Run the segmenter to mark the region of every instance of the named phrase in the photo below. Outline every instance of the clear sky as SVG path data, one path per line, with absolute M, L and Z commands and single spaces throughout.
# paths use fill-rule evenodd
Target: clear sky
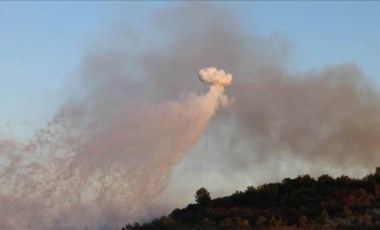
M 39 123 L 47 120 L 59 106 L 62 95 L 63 86 L 69 77 L 76 71 L 88 42 L 95 40 L 97 35 L 119 21 L 125 20 L 129 23 L 149 27 L 144 21 L 156 9 L 166 7 L 172 3 L 154 2 L 96 2 L 79 1 L 33 2 L 0 2 L 0 138 L 18 133 L 23 122 Z M 303 71 L 312 68 L 320 68 L 327 64 L 337 64 L 347 62 L 357 63 L 370 77 L 380 82 L 379 71 L 380 49 L 378 42 L 380 35 L 380 3 L 375 1 L 371 2 L 354 1 L 340 2 L 303 2 L 299 1 L 289 2 L 259 1 L 261 2 L 215 2 L 236 9 L 246 29 L 265 35 L 278 32 L 292 44 L 292 68 Z

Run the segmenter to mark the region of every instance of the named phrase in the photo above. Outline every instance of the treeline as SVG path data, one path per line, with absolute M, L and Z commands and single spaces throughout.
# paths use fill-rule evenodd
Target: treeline
M 258 229 L 262 228 L 269 229 L 316 229 L 320 228 L 337 229 L 380 229 L 380 167 L 377 167 L 376 172 L 361 179 L 355 179 L 345 176 L 334 178 L 328 175 L 323 175 L 315 179 L 308 175 L 300 176 L 294 179 L 286 178 L 280 183 L 274 183 L 264 184 L 257 187 L 248 186 L 246 191 L 237 191 L 233 195 L 221 198 L 211 199 L 207 189 L 202 188 L 197 191 L 195 197 L 197 203 L 188 205 L 185 209 L 176 209 L 169 215 L 158 218 L 149 223 L 139 224 L 129 224 L 121 230 L 144 229 Z

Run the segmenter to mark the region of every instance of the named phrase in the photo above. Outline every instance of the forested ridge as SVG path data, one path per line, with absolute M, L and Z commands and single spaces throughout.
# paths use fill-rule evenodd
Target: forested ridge
M 206 188 L 199 189 L 195 195 L 196 204 L 189 204 L 186 208 L 173 210 L 169 215 L 157 218 L 148 223 L 142 224 L 138 223 L 128 224 L 121 230 L 144 229 L 322 229 L 380 229 L 380 166 L 375 173 L 367 175 L 361 179 L 357 179 L 344 176 L 334 178 L 328 175 L 323 175 L 317 178 L 313 178 L 308 175 L 299 176 L 293 179 L 285 178 L 281 182 L 264 184 L 257 187 L 250 186 L 244 191 L 237 191 L 229 196 L 212 199 Z

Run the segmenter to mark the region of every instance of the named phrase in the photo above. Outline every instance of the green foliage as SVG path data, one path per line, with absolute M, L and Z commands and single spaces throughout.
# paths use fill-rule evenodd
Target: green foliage
M 211 199 L 210 194 L 207 190 L 207 189 L 203 187 L 199 189 L 196 192 L 195 196 L 196 202 L 202 206 L 206 206 L 210 203 Z
M 247 186 L 246 192 L 252 192 L 256 191 L 256 190 L 255 186 L 251 185 L 253 186 Z
M 186 208 L 173 210 L 169 216 L 164 216 L 154 220 L 150 223 L 129 225 L 124 228 L 125 230 L 140 229 L 218 229 L 222 230 L 239 229 L 258 229 L 262 228 L 277 229 L 317 229 L 321 228 L 334 229 L 360 229 L 365 228 L 380 229 L 380 174 L 371 174 L 361 179 L 353 179 L 346 176 L 341 176 L 335 179 L 328 175 L 322 175 L 316 180 L 307 175 L 284 179 L 281 183 L 272 183 L 256 186 L 248 186 L 245 192 L 237 191 L 230 196 L 211 200 L 210 193 L 204 188 L 198 189 L 195 194 L 196 204 L 190 204 Z
M 334 181 L 334 179 L 330 176 L 326 174 L 323 175 L 322 174 L 319 178 L 318 176 L 318 183 L 321 185 L 328 185 L 333 183 Z

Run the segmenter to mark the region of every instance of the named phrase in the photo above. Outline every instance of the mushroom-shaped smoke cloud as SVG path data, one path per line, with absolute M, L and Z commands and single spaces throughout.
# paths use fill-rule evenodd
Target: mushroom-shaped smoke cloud
M 227 73 L 223 70 L 217 70 L 217 68 L 213 67 L 210 67 L 202 69 L 199 72 L 199 79 L 203 82 L 210 85 L 210 88 L 209 93 L 212 94 L 216 94 L 218 98 L 218 102 L 217 106 L 220 102 L 223 106 L 226 106 L 229 102 L 228 97 L 223 94 L 224 92 L 224 87 L 230 85 L 232 81 L 232 75 L 229 73 Z
M 214 67 L 209 67 L 207 68 L 201 69 L 199 72 L 199 79 L 203 82 L 211 85 L 215 85 L 228 86 L 231 84 L 232 80 L 232 75 L 228 73 L 224 73 L 226 72 L 223 70 L 218 70 Z

